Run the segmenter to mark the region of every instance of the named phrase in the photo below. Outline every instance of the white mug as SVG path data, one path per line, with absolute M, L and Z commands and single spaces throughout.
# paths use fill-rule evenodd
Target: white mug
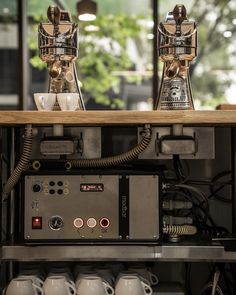
M 80 95 L 79 93 L 58 93 L 57 96 L 57 100 L 60 107 L 62 111 L 73 111 L 77 109 L 79 105 Z
M 136 273 L 145 279 L 149 282 L 150 282 L 150 286 L 151 284 L 152 286 L 157 285 L 159 281 L 157 276 L 151 272 L 145 267 L 134 266 L 131 268 L 128 269 L 135 272 L 136 272 Z
M 116 277 L 120 272 L 124 271 L 125 268 L 123 264 L 118 262 L 113 262 L 115 263 L 108 263 L 104 265 L 111 270 L 112 274 Z
M 23 269 L 19 271 L 18 277 L 23 276 L 36 276 L 34 277 L 41 279 L 39 280 L 43 281 L 45 277 L 45 273 L 42 273 L 44 272 L 37 270 L 39 269 Z
M 116 284 L 117 284 L 120 278 L 126 276 L 133 276 L 137 277 L 146 284 L 150 286 L 150 282 L 146 279 L 142 277 L 137 273 L 133 271 L 129 270 L 127 270 L 120 272 L 117 276 L 116 280 Z
M 72 280 L 72 276 L 73 278 L 71 271 L 68 267 L 55 267 L 51 268 L 47 276 L 48 277 L 49 275 L 52 276 L 56 275 L 57 277 L 57 275 L 66 277 L 68 280 Z
M 91 277 L 82 278 L 80 281 L 78 286 L 76 290 L 77 291 L 77 295 L 114 295 L 114 290 L 110 285 L 103 281 L 102 280 L 99 276 L 89 276 Z
M 109 285 L 114 286 L 115 280 L 115 278 L 111 272 L 111 270 L 107 267 L 101 267 L 103 266 L 95 268 L 95 270 Z
M 50 276 L 52 277 L 47 277 L 45 281 L 43 286 L 43 290 L 45 295 L 75 295 L 76 293 L 76 291 L 74 285 L 67 281 L 65 277 L 61 276 Z
M 128 295 L 126 294 L 133 295 L 150 295 L 152 294 L 152 290 L 151 287 L 142 281 L 136 276 L 124 276 L 120 278 L 116 285 L 115 290 L 115 294 L 118 295 Z
M 76 290 L 79 284 L 81 279 L 84 278 L 94 276 L 96 277 L 99 276 L 96 272 L 92 271 L 89 271 L 85 272 L 82 273 L 81 271 L 77 276 L 75 282 L 75 284 Z
M 73 286 L 75 287 L 75 284 L 71 277 L 68 273 L 52 272 L 50 272 L 47 276 L 47 278 L 49 278 L 53 277 L 58 276 L 62 277 Z
M 17 276 L 19 277 L 17 278 L 22 278 L 31 280 L 34 284 L 40 287 L 44 286 L 43 285 L 43 280 L 40 279 L 37 275 L 25 274 L 21 274 Z
M 43 295 L 43 289 L 33 283 L 30 279 L 20 278 L 16 278 L 12 280 L 11 280 L 4 294 L 9 295 L 36 295 L 40 294 Z
M 55 104 L 56 100 L 56 94 L 54 93 L 35 93 L 34 95 L 34 99 L 36 106 L 39 111 L 51 111 L 53 108 Z
M 74 276 L 77 277 L 79 273 L 89 272 L 91 271 L 95 272 L 93 270 L 93 265 L 89 263 L 79 263 L 81 264 L 77 264 L 74 268 Z

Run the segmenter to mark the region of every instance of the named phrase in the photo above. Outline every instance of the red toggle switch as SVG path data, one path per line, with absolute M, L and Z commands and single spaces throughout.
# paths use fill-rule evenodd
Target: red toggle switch
M 42 217 L 40 216 L 35 216 L 37 217 L 32 217 L 32 229 L 42 229 Z

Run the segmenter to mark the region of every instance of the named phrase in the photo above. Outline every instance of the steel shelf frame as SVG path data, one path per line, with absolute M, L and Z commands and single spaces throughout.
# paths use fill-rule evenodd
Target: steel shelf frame
M 200 262 L 202 261 L 223 262 L 236 262 L 236 252 L 228 252 L 224 250 L 224 247 L 216 243 L 211 245 L 175 245 L 153 246 L 143 245 L 143 246 L 111 245 L 113 246 L 105 245 L 43 245 L 31 246 L 33 245 L 25 246 L 2 246 L 0 249 L 0 259 L 3 261 L 22 261 L 26 262 L 41 261 L 119 261 L 182 261 Z

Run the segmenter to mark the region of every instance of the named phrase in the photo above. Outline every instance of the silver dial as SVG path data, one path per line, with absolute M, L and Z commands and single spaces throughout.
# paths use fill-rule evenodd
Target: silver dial
M 59 230 L 63 227 L 63 219 L 59 216 L 52 216 L 49 220 L 49 226 L 51 229 L 56 231 Z

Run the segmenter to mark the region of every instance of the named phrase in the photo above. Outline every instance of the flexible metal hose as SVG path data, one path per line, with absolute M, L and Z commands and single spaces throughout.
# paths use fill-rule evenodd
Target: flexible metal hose
M 197 228 L 195 226 L 189 225 L 165 225 L 163 229 L 163 233 L 165 234 L 174 235 L 195 235 L 197 232 Z
M 7 181 L 3 189 L 3 194 L 5 197 L 9 194 L 16 184 L 20 178 L 23 171 L 24 171 L 28 168 L 32 149 L 32 145 L 33 133 L 31 125 L 30 127 L 26 127 L 24 135 L 23 152 L 19 161 L 17 165 Z
M 135 147 L 128 151 L 119 155 L 112 156 L 103 158 L 87 159 L 80 159 L 68 161 L 66 164 L 66 168 L 69 169 L 73 167 L 76 168 L 104 167 L 126 163 L 134 159 L 146 149 L 149 144 L 151 140 L 151 130 L 149 125 L 145 127 L 142 135 L 143 137 L 139 144 Z

